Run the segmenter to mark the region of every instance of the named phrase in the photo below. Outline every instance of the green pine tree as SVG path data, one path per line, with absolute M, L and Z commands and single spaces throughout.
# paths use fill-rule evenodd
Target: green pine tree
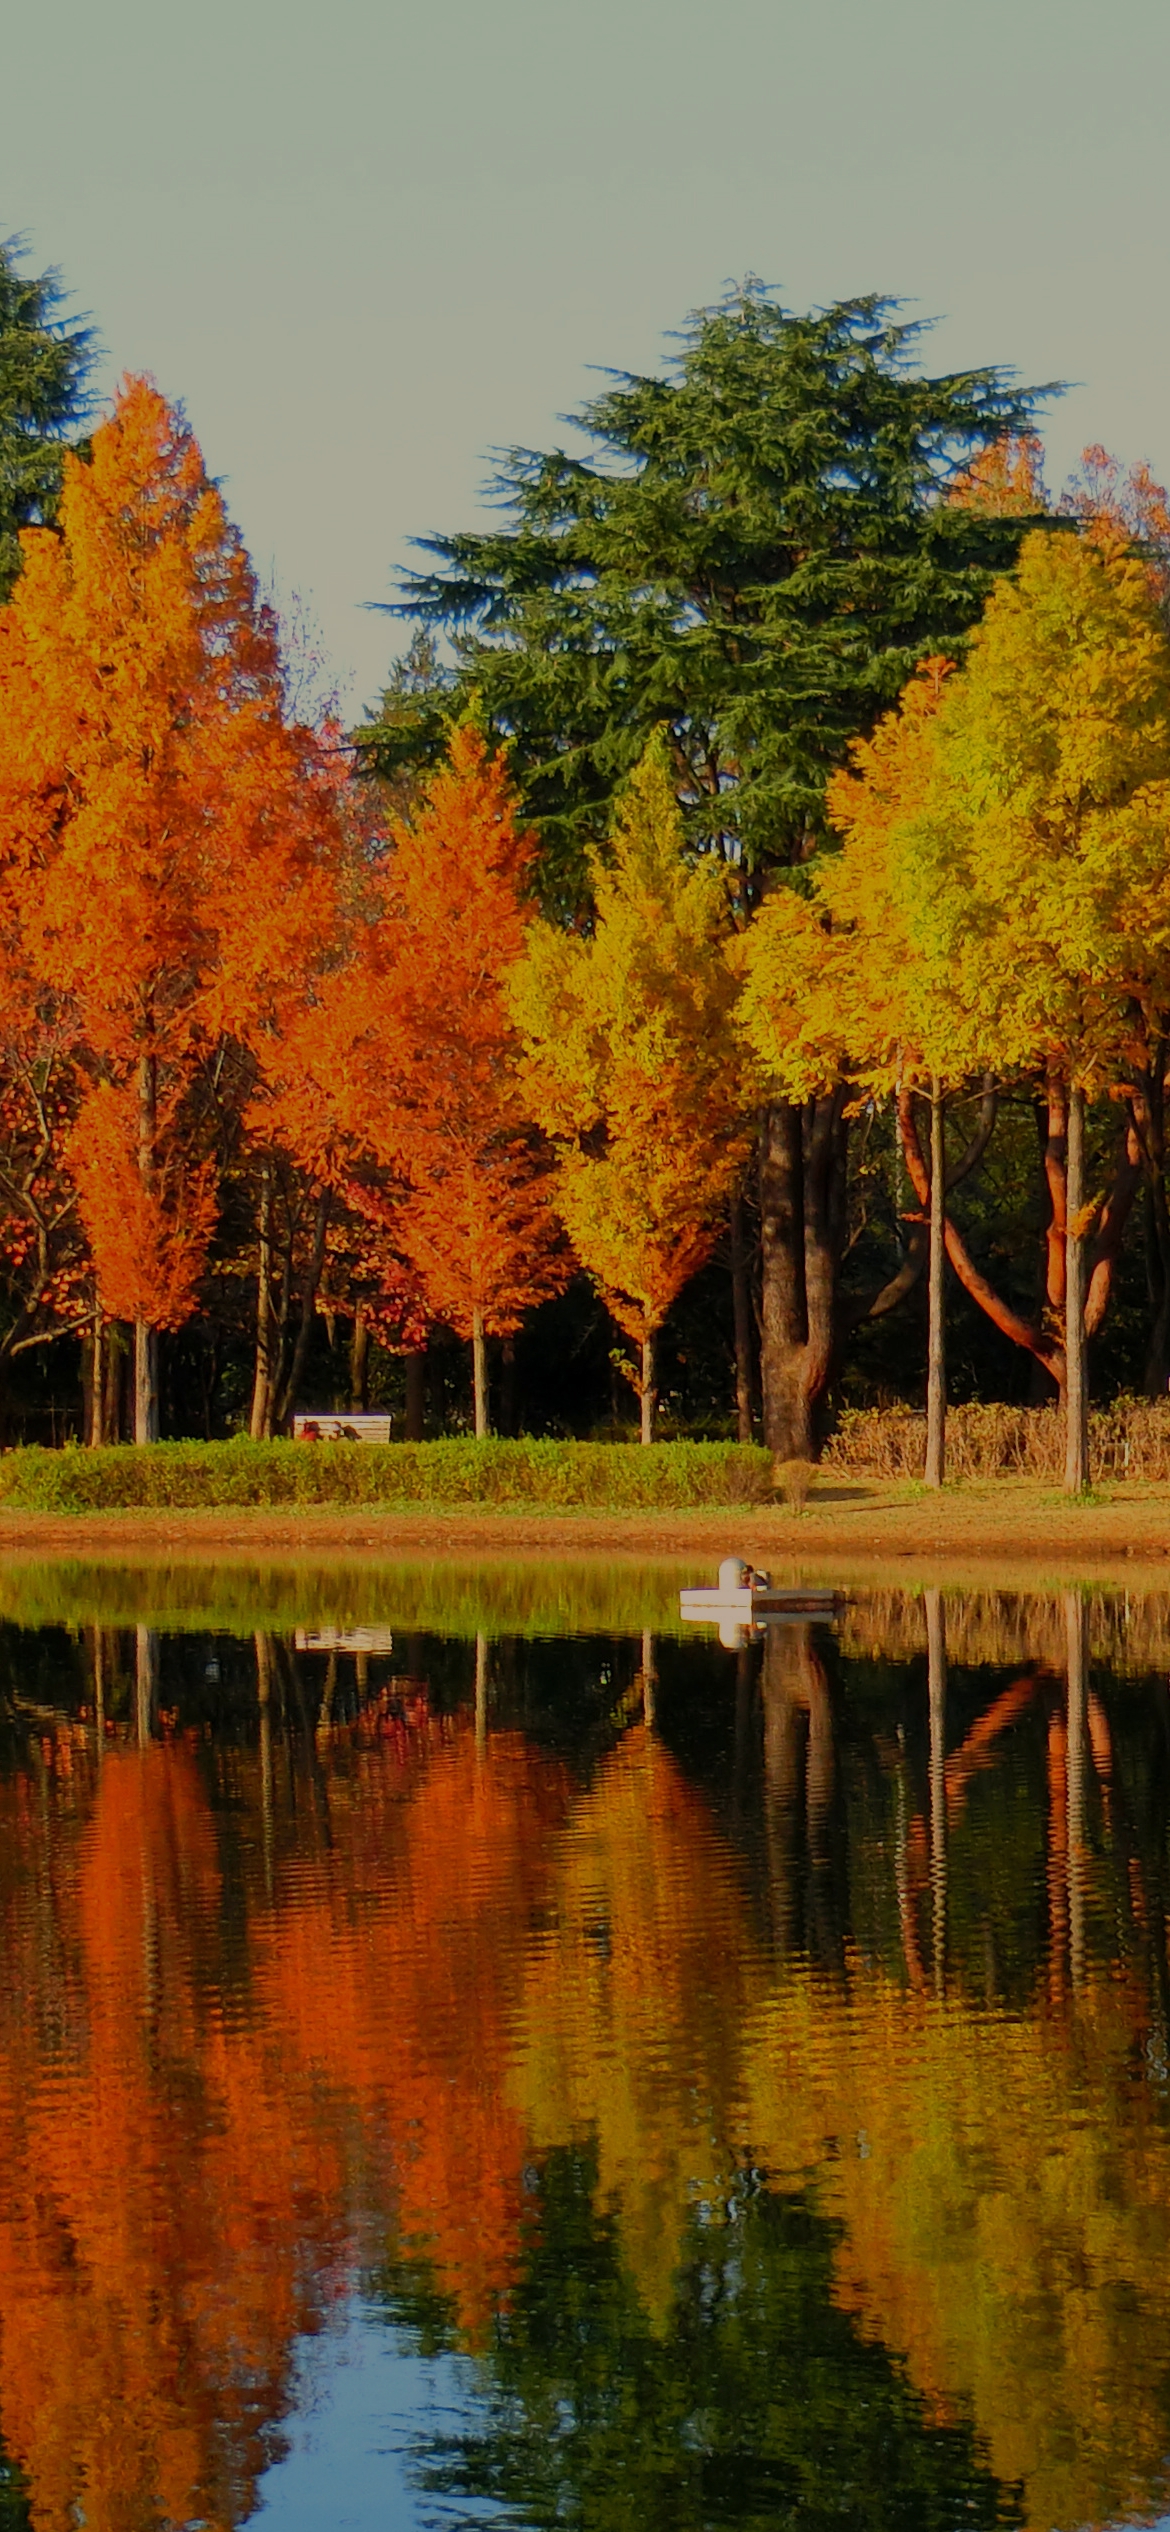
M 512 742 L 514 770 L 544 843 L 546 900 L 569 909 L 584 892 L 587 846 L 604 835 L 613 796 L 657 726 L 667 726 L 690 833 L 757 873 L 805 858 L 822 833 L 823 784 L 850 740 L 892 703 L 923 653 L 957 649 L 1029 522 L 947 502 L 947 486 L 983 447 L 1028 427 L 1037 398 L 994 368 L 923 378 L 912 358 L 921 329 L 873 294 L 800 317 L 752 281 L 691 318 L 667 377 L 617 376 L 577 417 L 589 454 L 509 452 L 494 489 L 509 516 L 497 531 L 421 539 L 433 568 L 409 578 L 393 611 L 453 637 L 462 681 L 478 689 L 486 714 Z M 395 713 L 362 735 L 384 775 L 418 747 L 440 747 L 438 723 Z
M 92 330 L 66 321 L 60 313 L 64 301 L 57 274 L 51 270 L 35 277 L 22 272 L 19 240 L 0 241 L 0 603 L 8 597 L 20 567 L 19 530 L 51 521 L 56 513 L 63 448 L 79 435 L 91 409 L 87 386 L 93 355 Z

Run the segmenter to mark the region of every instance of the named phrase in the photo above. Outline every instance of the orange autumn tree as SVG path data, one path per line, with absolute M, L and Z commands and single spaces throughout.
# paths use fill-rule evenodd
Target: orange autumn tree
M 69 1149 L 94 1260 L 100 1312 L 135 1322 L 135 1432 L 139 1442 L 157 1438 L 157 1332 L 190 1314 L 216 1211 L 208 1141 L 208 1070 L 226 1029 L 249 1035 L 273 1024 L 281 984 L 328 913 L 334 822 L 309 735 L 285 719 L 275 629 L 190 429 L 148 380 L 129 380 L 93 440 L 91 460 L 66 457 L 59 532 L 26 531 L 22 577 L 0 620 L 0 826 L 28 959 L 44 985 L 68 1001 L 89 1070 Z
M 529 1309 L 562 1286 L 567 1268 L 551 1205 L 549 1160 L 526 1111 L 519 1083 L 519 1037 L 505 1002 L 504 979 L 523 951 L 527 927 L 525 896 L 534 843 L 520 828 L 505 766 L 470 721 L 453 731 L 448 755 L 411 822 L 392 825 L 389 849 L 369 877 L 363 921 L 355 926 L 350 959 L 321 981 L 274 1059 L 270 1074 L 281 1132 L 323 1179 L 330 1175 L 357 1212 L 379 1213 L 392 1246 L 416 1277 L 426 1311 L 472 1343 L 476 1438 L 489 1431 L 486 1339 L 514 1332 Z M 377 1204 L 360 1182 L 373 1165 L 384 1190 Z

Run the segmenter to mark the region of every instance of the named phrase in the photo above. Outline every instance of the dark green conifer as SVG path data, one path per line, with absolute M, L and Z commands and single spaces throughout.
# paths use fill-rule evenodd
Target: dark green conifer
M 513 749 L 513 764 L 545 846 L 545 897 L 568 908 L 581 890 L 585 846 L 604 831 L 612 796 L 658 724 L 668 728 L 682 802 L 696 843 L 720 848 L 751 877 L 806 858 L 821 835 L 823 784 L 853 735 L 872 726 L 925 653 L 960 649 L 997 572 L 1010 568 L 1025 522 L 949 503 L 947 488 L 981 448 L 1032 423 L 1036 398 L 996 368 L 923 378 L 913 363 L 920 327 L 901 318 L 895 302 L 870 295 L 797 316 L 754 280 L 690 319 L 667 377 L 616 376 L 576 419 L 593 446 L 588 455 L 508 451 L 494 486 L 507 518 L 496 531 L 421 539 L 434 567 L 408 579 L 393 610 L 453 637 L 461 675 Z M 375 723 L 365 741 L 384 776 L 412 751 L 441 745 L 440 711 Z
M 63 449 L 82 429 L 91 409 L 87 386 L 93 355 L 93 336 L 88 327 L 67 322 L 60 313 L 64 301 L 58 276 L 52 269 L 37 277 L 23 273 L 19 240 L 0 241 L 0 602 L 7 598 L 20 567 L 19 532 L 24 527 L 52 522 L 59 493 Z

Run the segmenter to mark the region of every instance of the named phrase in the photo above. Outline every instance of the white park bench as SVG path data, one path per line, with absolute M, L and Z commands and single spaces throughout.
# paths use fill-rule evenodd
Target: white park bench
M 293 1420 L 293 1437 L 297 1440 L 388 1444 L 391 1439 L 391 1417 L 387 1414 L 358 1413 L 347 1415 L 321 1414 L 295 1414 Z

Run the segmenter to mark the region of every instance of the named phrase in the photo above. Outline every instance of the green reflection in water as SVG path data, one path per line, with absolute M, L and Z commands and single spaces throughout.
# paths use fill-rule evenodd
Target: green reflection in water
M 665 2325 L 654 2327 L 622 2256 L 616 2223 L 599 2206 L 595 2156 L 561 2149 L 533 2176 L 523 2270 L 474 2373 L 482 2417 L 458 2436 L 437 2434 L 416 2446 L 414 2469 L 424 2492 L 458 2503 L 491 2501 L 534 2532 L 575 2524 L 596 2532 L 704 2532 L 718 2524 L 749 2532 L 791 2523 L 805 2532 L 938 2532 L 957 2523 L 979 2528 L 1024 2523 L 1019 2494 L 995 2480 L 967 2418 L 939 2423 L 883 2345 L 865 2337 L 833 2300 L 833 2252 L 840 2230 L 818 2214 L 813 2193 L 775 2194 L 744 2173 L 720 2205 L 689 2217 Z M 372 2281 L 390 2320 L 408 2326 L 428 2354 L 459 2344 L 448 2308 L 401 2264 Z
M 28 2485 L 22 2473 L 8 2460 L 0 2445 L 0 2532 L 32 2532 Z
M 418 1633 L 527 1636 L 641 1631 L 680 1632 L 678 1589 L 695 1577 L 695 1560 L 657 1563 L 626 1557 L 481 1562 L 451 1556 L 401 1563 L 373 1555 L 358 1562 L 304 1558 L 289 1562 L 171 1561 L 121 1565 L 100 1560 L 51 1559 L 0 1562 L 0 1620 L 31 1629 L 49 1626 L 148 1626 L 163 1631 L 241 1632 L 369 1625 Z

